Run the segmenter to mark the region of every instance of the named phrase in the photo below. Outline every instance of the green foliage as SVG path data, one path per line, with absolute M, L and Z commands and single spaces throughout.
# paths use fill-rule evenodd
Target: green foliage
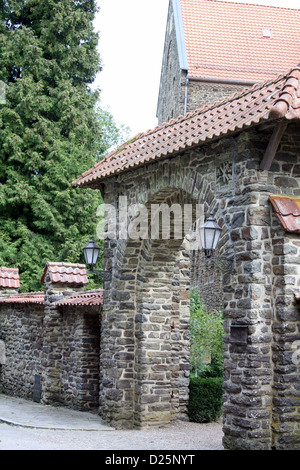
M 216 421 L 220 418 L 222 411 L 223 380 L 220 376 L 215 378 L 191 378 L 190 383 L 190 398 L 188 410 L 189 418 L 192 422 L 204 423 Z
M 90 86 L 101 67 L 100 57 L 97 51 L 98 36 L 93 29 L 93 20 L 97 9 L 95 0 L 13 0 L 9 2 L 1 2 L 0 17 L 0 78 L 6 85 L 6 102 L 0 105 L 0 265 L 20 268 L 22 291 L 41 289 L 40 279 L 46 261 L 60 261 L 83 262 L 82 248 L 95 232 L 97 222 L 96 213 L 98 205 L 102 202 L 99 192 L 72 188 L 71 182 L 96 163 L 119 135 L 114 122 L 108 113 L 101 113 L 97 107 L 100 92 L 91 90 Z M 111 138 L 106 137 L 111 132 Z
M 223 371 L 223 315 L 221 311 L 208 312 L 197 290 L 191 290 L 190 311 L 191 316 L 190 323 L 191 342 L 190 361 L 192 371 L 203 377 L 208 376 L 218 377 L 222 375 Z M 205 359 L 211 357 L 211 364 L 207 365 Z

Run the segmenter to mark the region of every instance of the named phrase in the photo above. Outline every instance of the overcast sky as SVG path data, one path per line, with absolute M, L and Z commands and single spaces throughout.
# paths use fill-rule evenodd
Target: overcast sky
M 103 70 L 99 75 L 95 84 L 102 89 L 102 107 L 108 107 L 118 124 L 124 124 L 130 127 L 130 137 L 157 126 L 156 111 L 166 25 L 169 0 L 98 0 L 100 11 L 95 22 L 95 29 L 100 32 L 99 50 L 103 63 Z M 286 7 L 291 8 L 300 8 L 300 0 L 247 0 L 240 3 L 251 3 Z

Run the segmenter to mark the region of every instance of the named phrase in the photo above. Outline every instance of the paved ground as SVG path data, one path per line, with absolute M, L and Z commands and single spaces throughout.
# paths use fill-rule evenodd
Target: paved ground
M 222 450 L 222 425 L 218 423 L 201 424 L 180 422 L 160 428 L 149 428 L 141 430 L 116 430 L 102 423 L 100 418 L 95 414 L 78 412 L 64 408 L 49 407 L 20 399 L 8 397 L 0 394 L 0 450 L 177 450 Z

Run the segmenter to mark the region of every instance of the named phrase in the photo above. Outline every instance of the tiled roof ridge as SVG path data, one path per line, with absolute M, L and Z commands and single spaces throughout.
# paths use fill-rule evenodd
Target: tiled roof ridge
M 0 271 L 6 272 L 4 271 L 13 272 L 18 272 L 18 268 L 8 268 L 4 266 L 1 266 L 0 269 Z
M 270 116 L 274 118 L 282 118 L 286 117 L 288 119 L 299 119 L 299 117 L 291 107 L 292 102 L 294 107 L 299 108 L 300 106 L 300 92 L 296 97 L 295 94 L 299 86 L 300 74 L 300 64 L 291 70 L 283 88 L 273 106 L 270 112 Z
M 46 265 L 49 266 L 58 266 L 65 267 L 84 268 L 85 270 L 85 265 L 83 264 L 76 263 L 62 262 L 47 262 Z
M 116 149 L 112 151 L 101 160 L 98 162 L 91 168 L 85 172 L 78 178 L 72 183 L 76 186 L 76 182 L 94 172 L 100 166 L 106 161 L 110 160 L 113 155 L 116 155 L 126 148 L 130 148 L 130 145 L 134 144 L 139 139 L 148 137 L 164 129 L 173 125 L 178 124 L 192 118 L 192 117 L 205 111 L 212 110 L 222 104 L 228 103 L 234 100 L 237 96 L 244 96 L 245 93 L 252 91 L 257 87 L 259 87 L 271 80 L 269 79 L 261 84 L 254 84 L 250 89 L 246 88 L 242 91 L 233 93 L 230 97 L 226 97 L 220 101 L 216 101 L 209 105 L 204 105 L 200 108 L 196 108 L 195 110 L 191 111 L 184 115 L 181 115 L 176 118 L 173 118 L 158 125 L 151 129 L 146 130 L 148 131 L 138 133 L 134 136 L 129 139 L 121 145 Z M 283 77 L 286 74 L 282 74 Z
M 260 83 L 256 83 L 250 88 L 245 87 L 243 90 L 234 92 L 231 96 L 225 97 L 221 100 L 217 100 L 209 105 L 204 105 L 200 108 L 198 108 L 185 114 L 172 119 L 167 122 L 165 122 L 151 130 L 147 131 L 144 136 L 157 132 L 161 128 L 165 128 L 171 125 L 178 124 L 187 120 L 198 114 L 212 110 L 218 107 L 223 106 L 233 101 L 238 98 L 240 98 L 252 93 L 256 90 L 262 89 L 271 84 L 275 84 L 280 81 L 285 77 L 287 77 L 287 81 L 292 78 L 293 78 L 292 73 L 297 70 L 299 76 L 298 81 L 300 78 L 300 63 L 298 65 L 292 68 L 286 73 L 282 73 L 278 75 L 274 78 L 270 78 Z M 276 102 L 285 99 L 283 98 L 278 98 Z M 293 85 L 294 91 L 297 89 Z
M 83 306 L 93 305 L 96 306 L 101 305 L 103 302 L 103 289 L 94 289 L 96 290 L 87 291 L 70 296 L 69 296 L 64 299 L 63 299 L 57 303 L 57 306 L 68 306 L 72 305 Z
M 64 298 L 56 303 L 56 307 L 69 306 L 79 306 L 85 307 L 102 305 L 103 301 L 103 289 L 94 289 L 94 290 L 78 293 Z M 3 299 L 0 299 L 0 304 L 33 304 L 44 305 L 45 299 L 45 292 L 39 291 L 41 292 L 32 292 L 12 295 Z
M 24 293 L 12 295 L 9 297 L 0 300 L 0 303 L 17 303 L 24 304 L 24 303 L 31 304 L 31 303 L 43 305 L 44 303 L 44 299 L 45 293 L 41 291 L 37 292 L 34 292 Z

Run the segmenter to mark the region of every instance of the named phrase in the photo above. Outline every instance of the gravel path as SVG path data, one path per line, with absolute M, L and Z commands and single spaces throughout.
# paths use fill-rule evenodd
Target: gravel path
M 222 450 L 222 425 L 218 423 L 201 424 L 193 423 L 180 422 L 161 428 L 148 428 L 143 430 L 101 431 L 58 430 L 27 428 L 0 423 L 0 450 L 109 450 L 205 450 Z

